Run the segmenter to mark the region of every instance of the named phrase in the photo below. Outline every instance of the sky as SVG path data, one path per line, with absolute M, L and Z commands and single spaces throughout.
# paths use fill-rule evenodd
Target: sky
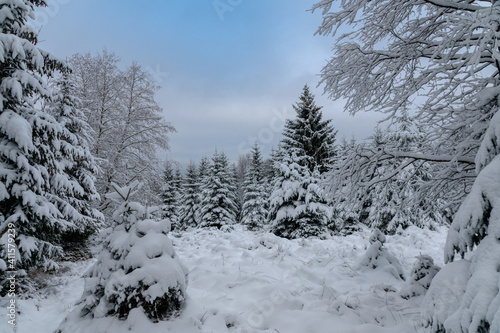
M 40 31 L 38 46 L 60 58 L 66 58 L 76 53 L 101 52 L 104 48 L 120 57 L 124 67 L 135 61 L 151 74 L 161 87 L 157 93 L 157 101 L 164 111 L 165 118 L 178 130 L 170 135 L 170 151 L 157 153 L 163 158 L 170 158 L 185 166 L 191 160 L 197 161 L 204 156 L 211 156 L 215 150 L 224 151 L 233 162 L 241 155 L 248 153 L 255 142 L 259 144 L 265 156 L 279 143 L 285 119 L 296 116 L 292 105 L 298 101 L 304 85 L 308 84 L 316 97 L 317 105 L 323 106 L 323 118 L 332 120 L 332 124 L 338 131 L 337 137 L 364 139 L 372 133 L 378 117 L 366 113 L 353 116 L 343 112 L 343 101 L 331 101 L 323 93 L 323 86 L 318 86 L 321 70 L 333 53 L 334 38 L 313 35 L 322 21 L 321 14 L 308 11 L 316 1 L 302 0 L 156 0 L 141 1 L 120 0 L 48 0 L 49 7 L 36 10 L 37 18 L 34 24 Z

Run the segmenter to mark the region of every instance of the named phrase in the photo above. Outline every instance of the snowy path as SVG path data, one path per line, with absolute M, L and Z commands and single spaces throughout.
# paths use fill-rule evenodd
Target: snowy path
M 270 234 L 244 231 L 237 226 L 235 231 L 225 233 L 217 230 L 196 230 L 185 233 L 180 237 L 172 237 L 178 255 L 190 270 L 187 305 L 180 317 L 168 322 L 164 322 L 144 328 L 138 332 L 177 332 L 181 333 L 210 332 L 219 333 L 224 332 L 247 333 L 260 332 L 287 333 L 354 332 L 359 333 L 398 332 L 418 332 L 417 323 L 421 298 L 404 300 L 397 294 L 404 282 L 395 279 L 390 273 L 383 271 L 358 271 L 353 267 L 363 254 L 368 243 L 369 231 L 346 237 L 336 237 L 326 240 L 311 239 L 289 241 Z M 85 265 L 79 264 L 61 279 L 61 285 L 44 299 L 21 301 L 19 333 L 52 332 L 79 297 L 83 289 L 83 282 L 76 272 L 84 273 Z M 401 262 L 408 275 L 415 256 L 421 253 L 433 256 L 437 264 L 441 265 L 442 249 L 445 239 L 445 229 L 438 232 L 423 231 L 412 227 L 404 236 L 388 237 L 386 246 Z

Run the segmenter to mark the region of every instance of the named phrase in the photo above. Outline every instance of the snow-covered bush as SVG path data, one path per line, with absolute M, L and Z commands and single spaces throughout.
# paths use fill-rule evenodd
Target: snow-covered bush
M 500 113 L 498 110 L 491 120 L 490 125 L 484 136 L 483 140 L 475 160 L 477 175 L 470 192 L 458 211 L 449 230 L 445 247 L 445 259 L 449 266 L 457 252 L 463 258 L 468 251 L 475 250 L 470 259 L 469 270 L 462 272 L 465 287 L 462 297 L 448 298 L 447 303 L 447 315 L 438 318 L 436 313 L 440 311 L 436 305 L 429 311 L 437 312 L 424 318 L 424 324 L 433 325 L 436 318 L 441 320 L 432 328 L 442 325 L 447 332 L 500 332 L 500 295 L 499 291 L 500 279 L 500 140 Z M 452 284 L 456 277 L 450 274 L 442 277 L 443 281 L 438 282 Z M 496 86 L 490 93 L 500 97 L 500 89 Z M 457 304 L 459 305 L 453 313 L 448 310 Z M 500 10 L 500 3 L 496 9 L 498 14 Z
M 459 260 L 445 265 L 435 276 L 422 302 L 421 309 L 421 317 L 423 326 L 430 332 L 446 332 L 445 327 L 445 323 L 450 316 L 457 311 L 460 305 L 460 301 L 464 294 L 469 276 L 470 265 L 470 261 L 466 260 Z
M 383 245 L 385 243 L 386 239 L 385 235 L 378 229 L 374 229 L 369 238 L 370 245 L 365 254 L 359 263 L 358 268 L 367 267 L 373 269 L 382 269 L 390 273 L 395 277 L 399 279 L 405 280 L 405 275 L 402 267 L 397 258 L 392 255 L 388 251 Z
M 417 296 L 424 295 L 429 288 L 432 280 L 439 271 L 440 267 L 434 264 L 433 258 L 427 255 L 421 255 L 417 257 L 417 261 L 412 268 L 410 277 L 407 283 L 403 288 L 400 293 L 401 297 L 407 299 Z
M 343 205 L 341 201 L 334 211 L 333 215 L 333 219 L 329 225 L 329 230 L 335 231 L 339 234 L 343 236 L 350 235 L 357 232 L 361 230 L 362 228 L 359 222 L 359 214 L 354 211 L 349 207 L 347 205 Z
M 152 321 L 165 320 L 179 313 L 184 301 L 187 282 L 187 271 L 178 258 L 167 234 L 170 230 L 170 223 L 166 220 L 154 220 L 150 218 L 150 211 L 139 203 L 130 201 L 130 197 L 140 189 L 137 182 L 128 187 L 119 187 L 114 184 L 115 192 L 107 197 L 111 200 L 122 202 L 113 215 L 115 224 L 107 234 L 103 249 L 96 262 L 86 274 L 84 293 L 76 308 L 60 326 L 57 332 L 74 332 L 76 327 L 78 332 L 95 332 L 97 325 L 101 325 L 109 319 L 110 324 L 116 317 L 125 321 L 134 309 L 138 309 Z

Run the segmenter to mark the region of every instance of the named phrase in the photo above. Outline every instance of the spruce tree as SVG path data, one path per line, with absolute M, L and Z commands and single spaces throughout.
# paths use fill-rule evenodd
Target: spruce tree
M 340 186 L 340 194 L 334 196 L 330 196 L 331 205 L 334 207 L 334 212 L 332 221 L 329 227 L 330 230 L 338 232 L 343 235 L 348 235 L 360 230 L 360 225 L 359 220 L 360 216 L 359 197 L 350 198 L 348 194 L 352 192 L 353 183 L 346 177 L 343 179 L 336 179 L 334 180 L 342 184 Z M 355 148 L 357 144 L 353 137 L 349 142 L 344 137 L 337 149 L 335 162 L 333 165 L 333 169 L 341 168 L 350 154 Z M 334 173 L 334 177 L 340 177 Z
M 61 234 L 68 231 L 80 230 L 76 220 L 67 220 L 61 207 L 77 203 L 70 198 L 72 190 L 65 187 L 69 183 L 56 181 L 60 179 L 69 179 L 61 159 L 67 143 L 60 140 L 69 133 L 52 116 L 38 107 L 34 102 L 35 98 L 47 102 L 50 98 L 50 92 L 44 76 L 52 76 L 56 70 L 62 70 L 67 67 L 48 53 L 37 48 L 37 33 L 27 22 L 34 14 L 34 7 L 47 5 L 43 0 L 0 1 L 0 65 L 0 233 L 0 237 L 15 230 L 16 257 L 9 260 L 7 266 L 0 263 L 1 267 L 20 271 L 34 266 L 57 267 L 53 259 L 62 254 L 61 243 Z M 57 197 L 65 192 L 69 197 Z M 0 252 L 5 250 L 5 243 Z
M 180 212 L 178 223 L 180 228 L 184 229 L 188 227 L 195 227 L 198 225 L 197 214 L 198 205 L 197 201 L 199 188 L 198 177 L 196 166 L 192 160 L 187 169 L 186 175 L 186 179 L 183 192 L 181 199 L 182 206 Z
M 102 223 L 104 218 L 101 213 L 92 207 L 92 203 L 100 199 L 94 184 L 97 171 L 97 164 L 88 147 L 87 140 L 91 130 L 84 117 L 83 113 L 79 108 L 79 100 L 73 96 L 75 87 L 68 69 L 57 82 L 58 91 L 54 94 L 47 111 L 63 126 L 59 136 L 60 143 L 55 149 L 55 156 L 61 168 L 57 173 L 53 172 L 50 178 L 50 198 L 62 214 L 64 219 L 74 223 L 74 227 L 65 231 L 62 240 L 62 247 L 76 251 L 86 250 L 84 242 L 89 235 L 97 231 L 98 226 Z
M 302 237 L 319 236 L 327 231 L 327 227 L 332 217 L 332 210 L 327 204 L 324 194 L 319 185 L 320 176 L 318 171 L 310 172 L 308 168 L 303 162 L 304 157 L 299 157 L 292 151 L 291 156 L 285 155 L 282 162 L 278 162 L 276 166 L 278 175 L 275 179 L 273 191 L 270 198 L 269 218 L 271 225 L 271 231 L 278 236 L 290 239 Z
M 198 221 L 198 225 L 201 221 L 201 203 L 203 199 L 203 189 L 205 189 L 205 185 L 207 181 L 208 177 L 210 173 L 210 162 L 208 157 L 204 156 L 200 161 L 198 168 L 198 183 L 197 185 L 199 189 L 197 196 L 196 203 L 197 208 L 196 211 L 196 220 Z
M 162 205 L 162 217 L 169 220 L 173 229 L 175 229 L 177 225 L 178 213 L 179 197 L 178 190 L 179 182 L 176 178 L 175 172 L 173 168 L 173 161 L 166 161 L 163 173 L 163 186 L 161 195 Z
M 439 214 L 444 204 L 439 200 L 428 201 L 417 194 L 423 183 L 431 178 L 431 166 L 427 161 L 417 162 L 411 159 L 407 159 L 375 161 L 372 174 L 366 177 L 366 182 L 373 182 L 369 189 L 363 188 L 358 195 L 367 205 L 364 210 L 366 212 L 365 221 L 372 228 L 377 228 L 387 234 L 394 234 L 398 228 L 405 228 L 411 225 L 415 225 L 422 228 L 433 228 L 434 225 L 443 223 L 443 217 Z M 423 133 L 415 124 L 412 119 L 404 109 L 401 116 L 394 119 L 394 123 L 385 130 L 377 129 L 373 137 L 372 148 L 378 150 L 385 150 L 414 153 L 419 153 L 424 137 Z M 373 181 L 378 179 L 384 179 L 384 181 Z
M 141 327 L 131 328 L 139 322 L 137 316 L 141 316 L 155 322 L 168 319 L 180 312 L 186 298 L 187 269 L 180 261 L 167 235 L 170 229 L 169 220 L 156 220 L 151 214 L 153 209 L 149 209 L 130 199 L 140 191 L 140 183 L 136 181 L 125 188 L 112 184 L 115 191 L 107 197 L 119 205 L 113 216 L 114 224 L 104 240 L 104 246 L 96 262 L 86 274 L 85 288 L 81 299 L 74 310 L 65 319 L 56 332 L 61 333 L 83 332 L 118 331 L 112 326 L 128 320 L 129 316 L 134 311 L 134 318 L 128 322 L 128 329 L 136 331 Z
M 228 162 L 225 154 L 215 152 L 210 168 L 210 172 L 204 182 L 202 194 L 203 199 L 200 204 L 200 227 L 215 227 L 219 228 L 230 225 L 235 223 L 237 214 L 237 207 L 235 203 L 234 187 L 233 187 L 230 173 L 228 169 Z
M 321 174 L 328 170 L 333 156 L 336 132 L 330 124 L 332 120 L 322 120 L 322 107 L 315 105 L 314 96 L 309 92 L 309 87 L 305 85 L 299 102 L 292 106 L 297 114 L 295 119 L 286 121 L 285 128 L 283 134 L 285 137 L 281 144 L 286 152 L 296 147 L 298 156 L 305 156 L 299 161 L 302 165 L 307 167 L 311 173 L 317 168 Z
M 234 163 L 232 163 L 229 168 L 229 172 L 231 187 L 233 191 L 234 201 L 236 209 L 235 211 L 236 213 L 235 223 L 240 223 L 242 218 L 242 210 L 244 198 L 244 190 L 243 185 L 244 177 L 240 177 L 240 172 L 238 166 Z
M 266 186 L 262 168 L 263 168 L 263 163 L 259 147 L 256 142 L 253 148 L 251 162 L 245 176 L 244 186 L 244 198 L 242 210 L 242 223 L 247 226 L 249 230 L 255 230 L 261 228 L 267 220 L 267 197 Z

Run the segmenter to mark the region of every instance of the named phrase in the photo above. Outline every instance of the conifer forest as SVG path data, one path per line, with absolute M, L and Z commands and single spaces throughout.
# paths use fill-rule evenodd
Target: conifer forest
M 0 333 L 121 333 L 125 332 L 220 333 L 321 333 L 366 332 L 500 333 L 500 1 L 454 0 L 316 0 L 296 12 L 298 1 L 265 4 L 261 1 L 187 1 L 182 5 L 153 0 L 134 5 L 142 11 L 131 11 L 129 1 L 102 3 L 67 0 L 0 0 Z M 203 38 L 214 28 L 221 40 L 244 23 L 235 17 L 267 12 L 268 20 L 253 24 L 258 30 L 293 13 L 293 20 L 314 20 L 314 29 L 285 38 L 297 41 L 298 58 L 307 60 L 308 38 L 328 42 L 326 57 L 317 69 L 307 61 L 299 63 L 315 73 L 314 80 L 303 80 L 293 55 L 277 52 L 280 40 L 252 49 L 239 50 L 264 65 L 268 52 L 275 52 L 281 66 L 301 80 L 300 88 L 290 88 L 271 71 L 251 89 L 276 85 L 294 97 L 286 101 L 290 111 L 277 130 L 272 145 L 257 135 L 244 151 L 225 147 L 241 147 L 240 143 L 221 139 L 224 132 L 245 131 L 245 126 L 236 128 L 238 111 L 228 114 L 209 106 L 217 97 L 195 93 L 224 82 L 238 94 L 219 89 L 246 107 L 245 117 L 258 119 L 260 100 L 249 101 L 243 97 L 248 82 L 261 71 L 242 58 L 223 58 L 224 63 L 240 62 L 235 69 L 217 69 L 216 81 L 201 76 L 218 67 L 214 59 L 237 49 L 219 49 Z M 168 35 L 172 40 L 168 54 L 157 54 L 172 62 L 172 83 L 157 79 L 162 72 L 101 45 L 88 30 L 103 16 L 111 26 L 123 16 L 134 17 L 127 32 L 116 28 L 108 43 L 125 38 L 136 56 L 141 53 L 140 40 L 151 38 L 139 26 L 145 16 L 161 30 L 154 8 L 174 11 L 177 6 L 187 6 L 175 22 L 210 14 L 216 24 L 201 21 L 189 29 L 150 31 L 151 36 Z M 40 23 L 42 16 L 85 28 L 88 39 L 75 38 L 61 47 L 77 51 L 64 58 L 52 54 L 50 35 Z M 207 144 L 182 148 L 182 156 L 174 153 L 178 133 L 203 127 L 212 133 L 202 139 Z M 200 78 L 189 84 L 175 76 L 175 59 L 186 62 Z M 177 105 L 199 98 L 203 112 L 189 115 L 188 109 L 165 109 L 165 100 L 177 99 Z M 198 34 L 199 52 L 191 58 L 183 54 L 181 41 Z M 96 16 L 76 19 L 68 14 L 74 6 L 86 6 Z M 347 130 L 332 109 L 354 116 L 354 127 Z M 362 136 L 351 134 L 374 114 L 379 118 Z M 288 34 L 280 23 L 272 28 L 284 35 Z M 253 43 L 247 36 L 235 36 L 241 43 Z M 170 83 L 178 89 L 165 96 Z M 191 121 L 172 121 L 181 114 Z M 201 15 L 203 5 L 213 11 Z

